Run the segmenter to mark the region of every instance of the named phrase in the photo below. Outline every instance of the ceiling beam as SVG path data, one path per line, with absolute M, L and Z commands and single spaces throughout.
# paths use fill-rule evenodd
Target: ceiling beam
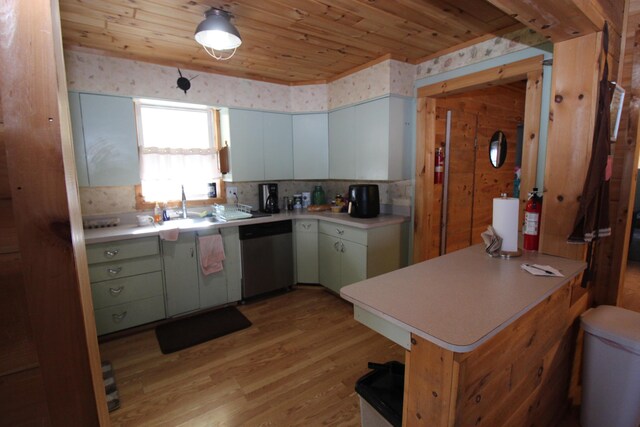
M 609 23 L 611 31 L 618 35 L 622 34 L 624 9 L 626 0 L 538 0 L 534 1 L 526 0 L 486 0 L 490 3 L 537 32 L 542 34 L 555 43 L 583 36 L 601 30 L 606 19 Z

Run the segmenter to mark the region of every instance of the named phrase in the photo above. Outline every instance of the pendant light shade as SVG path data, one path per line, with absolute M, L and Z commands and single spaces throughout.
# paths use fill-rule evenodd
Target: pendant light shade
M 242 41 L 238 30 L 231 24 L 229 13 L 219 9 L 213 8 L 205 13 L 205 20 L 200 23 L 197 28 L 195 34 L 195 40 L 202 45 L 207 53 L 216 59 L 221 60 L 226 60 L 231 58 L 234 54 L 236 49 L 241 45 Z M 228 56 L 223 57 L 221 53 L 216 53 L 216 51 L 228 51 L 233 50 Z

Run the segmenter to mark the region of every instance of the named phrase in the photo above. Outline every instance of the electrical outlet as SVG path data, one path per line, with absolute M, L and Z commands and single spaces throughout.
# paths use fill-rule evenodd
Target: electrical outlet
M 228 201 L 232 201 L 235 202 L 238 189 L 236 188 L 238 187 L 230 186 L 226 186 L 226 197 Z

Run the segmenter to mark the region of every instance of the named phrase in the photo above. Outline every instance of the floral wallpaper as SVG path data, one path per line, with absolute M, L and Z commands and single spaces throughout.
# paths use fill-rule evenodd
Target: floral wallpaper
M 289 86 L 184 69 L 181 71 L 184 77 L 192 79 L 192 87 L 186 94 L 175 86 L 179 75 L 176 68 L 142 62 L 70 51 L 66 51 L 65 58 L 68 86 L 68 90 L 141 97 L 149 97 L 211 105 L 286 112 L 291 111 Z
M 324 84 L 316 84 L 314 85 L 310 85 L 290 86 L 290 100 L 291 112 L 311 112 L 328 111 L 328 85 Z
M 329 88 L 329 110 L 361 102 L 390 94 L 413 96 L 413 89 L 415 78 L 415 65 L 394 60 L 386 60 L 365 69 L 344 77 L 328 84 Z
M 547 41 L 544 37 L 529 29 L 525 28 L 501 37 L 497 37 L 460 50 L 449 53 L 436 58 L 431 59 L 417 65 L 415 78 L 416 80 L 435 75 L 458 68 L 469 65 L 541 44 Z

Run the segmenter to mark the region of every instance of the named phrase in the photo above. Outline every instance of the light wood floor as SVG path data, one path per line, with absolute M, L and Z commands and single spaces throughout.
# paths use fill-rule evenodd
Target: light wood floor
M 405 361 L 403 349 L 354 320 L 352 306 L 338 297 L 316 287 L 301 287 L 288 293 L 238 308 L 254 324 L 249 328 L 167 356 L 161 354 L 153 330 L 101 344 L 101 359 L 112 361 L 122 406 L 111 414 L 112 425 L 195 426 L 360 426 L 358 399 L 353 387 L 358 378 L 368 371 L 367 362 Z

